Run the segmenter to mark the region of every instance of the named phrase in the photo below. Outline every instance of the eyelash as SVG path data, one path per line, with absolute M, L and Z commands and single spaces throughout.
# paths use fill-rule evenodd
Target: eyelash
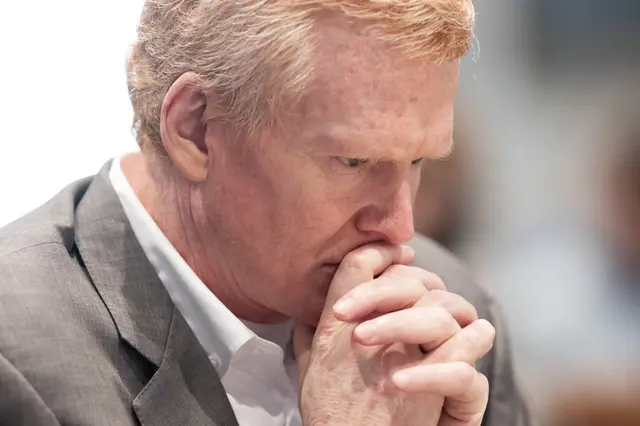
M 370 160 L 365 159 L 350 157 L 337 157 L 335 158 L 345 166 L 349 168 L 354 169 L 358 168 L 363 165 L 367 164 Z M 410 163 L 413 165 L 417 165 L 422 162 L 424 158 L 423 157 L 414 160 Z M 357 164 L 352 164 L 352 162 L 357 162 Z
M 355 169 L 360 167 L 368 162 L 368 160 L 364 159 L 348 157 L 337 157 L 337 159 L 340 163 L 349 168 Z M 351 162 L 358 162 L 358 164 L 351 164 Z

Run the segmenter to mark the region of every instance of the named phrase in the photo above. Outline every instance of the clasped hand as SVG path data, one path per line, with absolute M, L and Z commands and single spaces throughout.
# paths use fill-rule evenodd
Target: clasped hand
M 316 330 L 297 325 L 294 335 L 294 349 L 301 379 L 300 408 L 304 426 L 419 426 L 480 426 L 488 401 L 489 387 L 487 378 L 475 369 L 475 362 L 491 349 L 495 334 L 494 328 L 486 320 L 480 320 L 474 307 L 460 296 L 447 292 L 444 284 L 439 277 L 422 269 L 408 265 L 413 259 L 414 253 L 409 247 L 372 244 L 353 251 L 344 258 L 331 284 L 323 312 Z

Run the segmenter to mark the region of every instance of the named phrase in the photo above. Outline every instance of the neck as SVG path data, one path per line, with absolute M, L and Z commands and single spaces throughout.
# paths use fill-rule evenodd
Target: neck
M 203 282 L 230 311 L 239 318 L 256 323 L 278 322 L 284 319 L 281 316 L 253 301 L 244 293 L 223 253 L 212 244 L 206 244 L 204 237 L 211 235 L 208 231 L 199 229 L 195 222 L 189 195 L 191 189 L 185 184 L 178 182 L 166 173 L 151 173 L 149 161 L 140 152 L 122 158 L 121 167 L 126 178 L 138 198 L 151 217 L 176 250 Z M 151 175 L 163 176 L 164 182 L 158 183 Z M 153 165 L 157 167 L 166 167 L 166 165 Z

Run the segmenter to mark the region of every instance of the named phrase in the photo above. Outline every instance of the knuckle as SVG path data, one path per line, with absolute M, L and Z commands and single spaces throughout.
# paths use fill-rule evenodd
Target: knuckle
M 393 264 L 386 269 L 385 274 L 386 275 L 404 275 L 408 266 L 399 264 Z
M 432 291 L 435 290 L 441 290 L 446 291 L 446 286 L 444 282 L 441 277 L 434 273 L 429 272 L 425 270 L 425 275 L 424 284 L 427 289 Z
M 407 277 L 404 281 L 406 286 L 420 293 L 426 293 L 426 289 L 424 287 L 422 283 L 418 278 L 412 277 Z
M 430 321 L 433 321 L 434 324 L 437 324 L 438 328 L 449 331 L 450 330 L 456 330 L 457 323 L 453 317 L 450 313 L 446 308 L 439 306 L 435 306 L 437 307 L 429 308 L 431 312 L 431 317 Z
M 390 280 L 385 280 L 385 289 L 388 290 L 389 294 L 402 294 L 408 297 L 410 296 L 412 300 L 416 301 L 421 299 L 425 296 L 426 292 L 420 281 L 412 277 L 395 277 Z
M 453 294 L 446 291 L 437 289 L 435 290 L 429 291 L 430 299 L 434 302 L 445 302 L 451 299 L 452 299 L 451 294 Z
M 467 389 L 472 386 L 475 380 L 478 373 L 476 369 L 470 365 L 466 363 L 459 362 L 455 364 L 456 366 L 456 376 L 461 389 Z
M 408 278 L 412 278 L 417 281 L 422 285 L 422 275 L 423 271 L 419 268 L 412 266 L 398 264 L 394 264 L 388 268 L 385 273 L 397 277 Z
M 472 304 L 463 297 L 457 294 L 448 292 L 444 291 L 446 292 L 441 292 L 441 302 L 446 304 L 452 307 L 456 307 L 460 311 L 466 312 L 471 318 L 477 319 L 478 315 L 477 310 L 473 304 Z
M 440 293 L 444 293 L 443 298 L 447 299 L 458 304 L 472 306 L 469 302 L 460 295 L 459 294 L 443 291 Z
M 434 304 L 450 309 L 458 307 L 464 307 L 468 302 L 460 296 L 454 293 L 451 293 L 445 290 L 435 289 L 437 290 L 431 290 L 428 292 L 430 301 Z
M 344 266 L 348 268 L 359 270 L 365 270 L 368 264 L 367 259 L 366 253 L 359 251 L 355 251 L 357 252 L 352 252 L 346 255 L 343 261 Z
M 468 305 L 468 309 L 471 316 L 473 318 L 477 319 L 479 316 L 477 310 L 474 305 L 473 305 L 470 303 L 465 301 Z M 495 331 L 494 329 L 494 333 L 495 335 Z
M 397 291 L 397 284 L 394 280 L 382 279 L 378 278 L 365 284 L 361 285 L 368 293 L 375 293 L 379 297 L 389 297 L 390 295 L 394 295 Z
M 465 347 L 470 349 L 471 351 L 475 352 L 482 346 L 484 341 L 483 336 L 474 329 L 469 329 L 468 332 L 463 335 L 464 345 Z
M 386 286 L 386 283 L 382 283 L 377 280 L 373 280 L 371 281 L 367 281 L 358 285 L 353 288 L 349 294 L 354 299 L 363 302 L 369 300 L 373 300 L 378 299 L 389 291 Z
M 495 329 L 487 320 L 479 320 L 473 323 L 473 327 L 469 327 L 464 336 L 465 345 L 475 352 L 483 352 L 490 349 L 492 347 L 495 336 Z
M 446 286 L 441 278 L 436 274 L 415 266 L 401 265 L 396 264 L 389 267 L 386 272 L 395 275 L 408 277 L 412 277 L 428 290 L 439 290 L 446 291 Z
M 409 287 L 422 293 L 426 292 L 426 289 L 421 279 L 420 274 L 415 272 L 420 270 L 419 268 L 395 264 L 386 269 L 384 276 L 388 279 L 393 280 L 396 285 L 400 284 L 404 286 Z

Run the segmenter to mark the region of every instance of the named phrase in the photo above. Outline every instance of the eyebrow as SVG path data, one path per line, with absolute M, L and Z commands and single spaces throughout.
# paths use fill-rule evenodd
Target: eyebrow
M 343 135 L 337 132 L 325 131 L 320 131 L 304 135 L 304 139 L 310 142 L 314 142 L 310 146 L 313 151 L 320 152 L 327 151 L 326 146 L 344 149 L 343 156 L 357 158 L 365 158 L 377 162 L 396 161 L 400 159 L 383 155 L 380 149 L 374 149 L 370 146 L 363 145 L 360 149 L 345 149 L 347 145 L 346 141 L 350 140 L 348 133 Z M 429 158 L 435 160 L 440 160 L 448 158 L 452 154 L 455 144 L 454 138 L 450 138 L 447 146 L 443 153 L 438 155 L 433 156 L 425 155 L 421 157 L 417 157 L 414 159 L 423 158 Z M 369 153 L 363 155 L 365 151 Z

